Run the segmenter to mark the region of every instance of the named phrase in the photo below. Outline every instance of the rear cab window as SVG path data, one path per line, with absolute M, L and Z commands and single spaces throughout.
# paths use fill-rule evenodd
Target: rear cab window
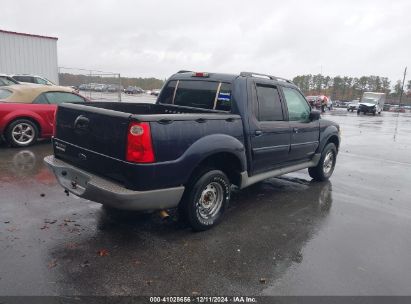
M 158 103 L 167 104 L 171 104 L 188 107 L 199 108 L 223 111 L 227 112 L 231 111 L 232 100 L 231 91 L 231 84 L 226 82 L 213 81 L 207 80 L 171 80 L 163 89 Z

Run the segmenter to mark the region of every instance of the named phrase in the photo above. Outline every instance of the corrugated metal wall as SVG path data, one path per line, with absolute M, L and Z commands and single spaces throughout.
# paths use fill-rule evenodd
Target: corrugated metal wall
M 33 74 L 45 77 L 58 85 L 57 41 L 57 39 L 44 38 L 10 33 L 5 33 L 0 31 L 0 73 L 9 74 Z

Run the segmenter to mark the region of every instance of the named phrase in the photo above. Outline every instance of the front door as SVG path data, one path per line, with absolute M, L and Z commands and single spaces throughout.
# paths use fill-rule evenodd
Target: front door
M 312 158 L 319 144 L 319 121 L 317 120 L 311 121 L 310 116 L 311 108 L 302 94 L 296 89 L 289 87 L 282 87 L 283 95 L 287 106 L 288 116 L 291 132 L 291 143 L 289 159 L 291 161 L 304 161 Z
M 285 110 L 280 97 L 277 86 L 269 81 L 260 80 L 252 83 L 251 88 L 253 94 L 252 98 L 253 102 L 253 113 L 250 117 L 250 139 L 252 151 L 252 174 L 268 171 L 279 166 L 287 160 L 290 146 L 290 130 L 288 121 L 285 120 Z

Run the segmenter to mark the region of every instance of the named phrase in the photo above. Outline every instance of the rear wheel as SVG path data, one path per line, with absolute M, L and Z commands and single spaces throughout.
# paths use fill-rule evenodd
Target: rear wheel
M 35 123 L 29 120 L 25 119 L 19 119 L 12 122 L 8 127 L 6 131 L 6 138 L 9 144 L 10 144 L 14 147 L 26 147 L 36 142 L 38 135 L 38 129 Z
M 209 229 L 219 223 L 226 208 L 227 208 L 230 198 L 230 182 L 226 175 L 221 170 L 208 169 L 210 170 L 204 170 L 194 178 L 192 183 L 187 186 L 186 191 L 180 204 L 179 209 L 181 216 L 186 219 L 194 231 L 203 231 Z
M 319 162 L 316 167 L 309 168 L 308 171 L 310 176 L 315 180 L 320 181 L 324 181 L 328 180 L 331 176 L 334 170 L 336 162 L 337 150 L 335 144 L 329 142 L 326 146 L 323 151 Z

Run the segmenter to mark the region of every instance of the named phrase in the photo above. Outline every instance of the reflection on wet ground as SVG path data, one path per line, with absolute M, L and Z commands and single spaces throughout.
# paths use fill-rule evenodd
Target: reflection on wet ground
M 410 294 L 411 265 L 408 261 L 411 247 L 409 194 L 406 190 L 411 181 L 409 152 L 411 127 L 406 121 L 409 117 L 403 114 L 399 119 L 398 136 L 394 143 L 392 135 L 396 121 L 396 114 L 384 113 L 382 117 L 348 115 L 343 112 L 325 116 L 340 123 L 343 130 L 343 141 L 335 174 L 329 183 L 313 183 L 304 170 L 278 178 L 268 180 L 233 194 L 232 202 L 223 222 L 214 229 L 203 233 L 193 233 L 185 225 L 174 220 L 162 221 L 157 215 L 105 210 L 100 205 L 71 196 L 66 196 L 42 163 L 42 158 L 52 152 L 48 142 L 24 149 L 0 148 L 0 295 L 84 295 L 193 294 L 283 294 L 338 294 L 342 295 L 377 294 Z

